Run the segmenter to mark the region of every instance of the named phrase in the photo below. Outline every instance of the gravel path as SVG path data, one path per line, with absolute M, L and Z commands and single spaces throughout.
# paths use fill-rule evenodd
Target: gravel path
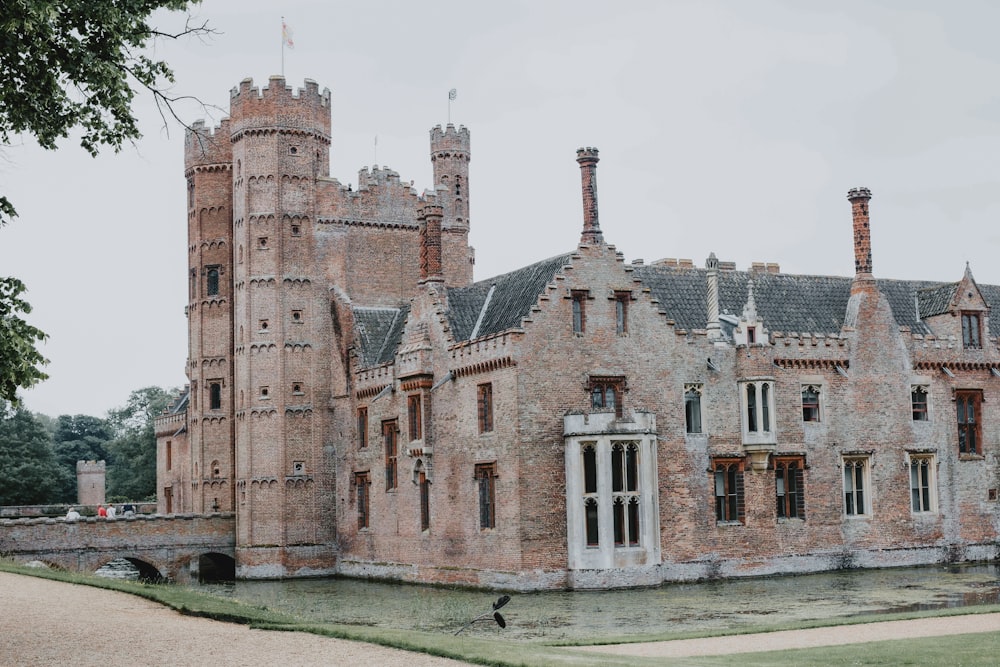
M 77 667 L 107 667 L 233 665 L 291 665 L 305 667 L 339 665 L 374 665 L 390 667 L 422 667 L 459 666 L 465 663 L 363 643 L 319 636 L 306 633 L 253 630 L 245 626 L 182 615 L 155 602 L 119 592 L 0 572 L 0 663 L 6 667 L 66 665 Z
M 245 626 L 182 615 L 160 604 L 124 593 L 0 572 L 0 662 L 3 666 L 70 665 L 77 667 L 194 666 L 224 664 L 277 664 L 307 667 L 337 665 L 377 665 L 381 667 L 421 667 L 460 666 L 461 662 L 359 642 L 323 637 L 306 633 L 252 630 Z M 915 637 L 1000 631 L 1000 613 L 920 619 L 712 638 L 582 647 L 573 647 L 572 651 L 651 657 L 687 657 L 835 645 Z

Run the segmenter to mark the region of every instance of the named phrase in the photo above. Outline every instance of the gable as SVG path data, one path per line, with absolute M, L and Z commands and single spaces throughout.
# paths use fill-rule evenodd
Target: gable
M 353 308 L 355 327 L 356 354 L 362 367 L 370 367 L 392 362 L 398 349 L 409 310 L 408 305 L 401 308 Z
M 571 255 L 567 253 L 541 261 L 506 274 L 475 283 L 468 287 L 448 289 L 448 319 L 455 341 L 465 341 L 519 327 L 522 318 L 527 316 L 553 278 L 570 260 Z

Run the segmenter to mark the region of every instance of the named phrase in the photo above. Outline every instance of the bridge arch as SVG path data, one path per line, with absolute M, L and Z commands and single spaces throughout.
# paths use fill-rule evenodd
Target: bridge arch
M 235 580 L 235 574 L 236 564 L 235 560 L 232 556 L 216 552 L 209 552 L 198 555 L 198 581 L 202 583 L 208 582 L 229 581 Z
M 155 580 L 165 579 L 185 582 L 199 577 L 200 561 L 205 553 L 205 568 L 210 577 L 223 577 L 236 568 L 231 564 L 235 554 L 235 515 L 231 513 L 214 513 L 207 515 L 186 514 L 178 515 L 140 515 L 130 518 L 100 519 L 89 517 L 76 521 L 67 522 L 62 519 L 0 519 L 0 552 L 19 562 L 39 561 L 68 570 L 92 572 L 115 558 L 125 558 L 137 568 L 144 579 Z
M 169 580 L 169 574 L 165 569 L 158 565 L 138 557 L 130 555 L 123 555 L 109 554 L 110 557 L 104 557 L 95 569 L 95 572 L 109 565 L 113 568 L 115 561 L 125 561 L 131 565 L 138 573 L 138 580 L 143 582 L 154 583 L 161 583 Z

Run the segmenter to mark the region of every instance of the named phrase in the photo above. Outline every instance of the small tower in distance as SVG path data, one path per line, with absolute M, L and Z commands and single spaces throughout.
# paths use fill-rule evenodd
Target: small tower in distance
M 78 490 L 78 504 L 82 506 L 93 506 L 104 504 L 106 499 L 105 491 L 106 473 L 106 461 L 85 461 L 81 460 L 76 463 Z

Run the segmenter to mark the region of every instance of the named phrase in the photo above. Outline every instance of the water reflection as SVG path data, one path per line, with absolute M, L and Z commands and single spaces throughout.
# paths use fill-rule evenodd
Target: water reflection
M 635 590 L 514 594 L 504 613 L 509 626 L 501 632 L 506 639 L 555 641 L 559 640 L 738 628 L 878 613 L 1000 603 L 1000 565 L 978 565 L 877 570 L 853 570 L 810 575 L 666 585 L 658 588 Z M 270 582 L 241 582 L 198 586 L 200 590 L 277 610 L 283 610 L 314 621 L 452 633 L 480 613 L 497 597 L 493 593 L 341 579 L 313 579 Z M 496 635 L 500 629 L 483 623 L 466 630 L 470 635 Z

